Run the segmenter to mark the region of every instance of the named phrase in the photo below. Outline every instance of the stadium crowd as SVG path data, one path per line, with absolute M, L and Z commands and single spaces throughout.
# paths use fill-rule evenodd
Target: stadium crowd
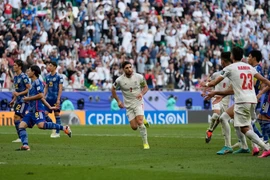
M 37 64 L 42 70 L 43 79 L 47 73 L 46 63 L 52 61 L 58 62 L 58 73 L 63 75 L 64 79 L 63 87 L 67 90 L 78 89 L 86 89 L 90 91 L 103 90 L 110 90 L 113 82 L 122 74 L 120 63 L 126 60 L 131 61 L 138 73 L 144 74 L 149 88 L 158 90 L 165 89 L 197 90 L 199 80 L 220 69 L 220 56 L 222 51 L 230 51 L 233 46 L 239 46 L 245 50 L 246 57 L 253 48 L 261 51 L 263 55 L 262 67 L 267 74 L 269 68 L 270 40 L 270 1 L 264 0 L 184 0 L 20 0 L 0 0 L 0 87 L 8 89 L 12 88 L 13 68 L 14 61 L 20 59 L 25 63 L 26 68 L 33 64 Z

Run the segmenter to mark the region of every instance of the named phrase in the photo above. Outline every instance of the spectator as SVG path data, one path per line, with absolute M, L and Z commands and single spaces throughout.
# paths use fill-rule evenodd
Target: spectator
M 73 103 L 67 98 L 64 98 L 64 99 L 61 106 L 61 110 L 64 111 L 71 111 L 75 110 Z

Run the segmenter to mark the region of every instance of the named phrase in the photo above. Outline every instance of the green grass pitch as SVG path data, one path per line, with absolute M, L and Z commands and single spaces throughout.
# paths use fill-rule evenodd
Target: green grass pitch
M 215 133 L 210 144 L 206 144 L 204 138 L 207 124 L 190 124 L 188 125 L 152 125 L 148 130 L 149 143 L 151 148 L 150 150 L 143 150 L 141 138 L 138 131 L 132 131 L 129 126 L 72 126 L 73 137 L 71 138 L 62 133 L 60 139 L 53 139 L 49 138 L 51 131 L 38 130 L 36 127 L 32 129 L 27 129 L 29 136 L 29 140 L 31 151 L 25 152 L 19 152 L 14 150 L 22 144 L 10 142 L 16 138 L 14 127 L 0 127 L 0 180 L 15 180 L 19 179 L 36 180 L 63 180 L 136 180 L 144 180 L 201 179 L 213 180 L 230 179 L 245 180 L 250 179 L 254 180 L 270 178 L 270 158 L 261 159 L 247 154 L 217 156 L 216 152 L 221 149 L 224 144 L 221 133 L 220 127 Z M 233 136 L 232 143 L 237 141 L 232 129 Z

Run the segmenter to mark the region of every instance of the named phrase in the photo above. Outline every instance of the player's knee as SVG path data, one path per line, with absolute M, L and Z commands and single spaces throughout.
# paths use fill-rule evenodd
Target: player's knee
M 37 125 L 39 129 L 44 129 L 44 123 L 40 123 Z
M 229 122 L 230 118 L 231 119 L 229 115 L 225 112 L 223 112 L 219 118 L 221 122 L 227 122 L 225 121 Z
M 212 120 L 216 121 L 217 119 L 218 121 L 219 115 L 218 113 L 217 113 L 213 113 L 212 118 Z

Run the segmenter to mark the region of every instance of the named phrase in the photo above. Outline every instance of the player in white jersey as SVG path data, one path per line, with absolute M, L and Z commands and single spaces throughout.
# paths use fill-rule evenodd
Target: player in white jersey
M 233 154 L 242 153 L 250 153 L 250 151 L 247 144 L 245 136 L 244 136 L 239 127 L 235 127 L 235 129 L 239 142 L 232 146 L 231 145 L 231 139 L 229 123 L 228 123 L 230 119 L 234 119 L 234 105 L 233 105 L 225 112 L 220 116 L 220 122 L 221 120 L 224 124 L 225 132 L 224 130 L 225 145 L 221 150 L 216 153 L 220 155 L 226 154 L 232 152 L 232 148 L 240 146 L 240 149 L 237 150 L 233 152 Z M 254 50 L 253 49 L 248 57 L 248 63 L 255 68 L 259 74 L 263 74 L 261 72 L 261 68 L 259 64 L 261 60 L 261 55 L 260 51 Z M 206 99 L 209 99 L 217 95 L 225 96 L 228 95 L 234 94 L 234 93 L 232 88 L 224 91 L 212 91 L 208 93 Z M 259 150 L 258 146 L 254 143 L 252 141 L 252 147 L 253 147 L 252 151 L 252 155 L 254 156 L 259 154 Z M 258 88 L 258 84 L 261 84 L 261 82 L 255 79 L 254 80 L 254 86 L 255 92 L 257 95 Z M 253 116 L 252 119 L 256 119 L 256 113 L 255 112 L 250 114 L 254 115 Z M 253 129 L 253 126 L 250 126 L 251 129 Z M 255 130 L 253 131 L 257 134 Z
M 148 89 L 148 87 L 144 78 L 141 74 L 135 73 L 133 71 L 131 63 L 127 61 L 125 61 L 122 65 L 123 70 L 124 74 L 117 78 L 112 88 L 112 94 L 113 98 L 115 98 L 118 103 L 119 108 L 126 108 L 128 119 L 130 123 L 131 128 L 134 130 L 140 129 L 139 130 L 142 137 L 144 150 L 145 149 L 149 149 L 150 148 L 148 143 L 147 136 L 147 131 L 143 121 L 144 119 L 144 103 L 143 96 L 147 93 Z M 116 88 L 120 88 L 122 92 L 124 99 L 124 104 L 122 103 L 116 93 Z
M 206 83 L 202 83 L 202 86 L 208 87 L 212 87 L 222 81 L 225 77 L 229 78 L 232 84 L 233 89 L 235 97 L 234 114 L 234 126 L 239 127 L 242 133 L 244 134 L 255 143 L 261 147 L 264 151 L 260 157 L 265 157 L 270 156 L 270 147 L 264 143 L 254 131 L 250 129 L 252 112 L 254 114 L 257 102 L 257 98 L 254 90 L 253 81 L 254 77 L 262 82 L 268 86 L 270 86 L 270 81 L 260 75 L 251 65 L 241 62 L 243 55 L 243 50 L 238 47 L 234 47 L 232 50 L 231 60 L 232 59 L 234 63 L 224 68 L 222 74 L 216 79 L 210 82 Z
M 212 135 L 213 132 L 219 123 L 219 117 L 222 112 L 225 112 L 228 108 L 230 100 L 230 98 L 231 97 L 227 96 L 224 98 L 218 103 L 214 103 L 218 98 L 222 98 L 219 96 L 215 96 L 211 99 L 212 103 L 212 106 L 213 114 L 210 121 L 210 125 L 206 132 L 206 137 L 205 139 L 206 143 L 209 143 L 211 139 Z M 228 78 L 226 78 L 214 87 L 214 91 L 220 91 L 228 88 L 230 84 L 230 82 Z M 232 63 L 230 59 L 230 52 L 223 52 L 221 55 L 221 59 L 223 67 L 225 67 L 230 64 Z M 222 71 L 218 71 L 218 72 L 213 73 L 210 78 L 212 80 L 216 79 L 219 75 L 220 76 Z M 204 93 L 203 96 L 205 95 Z

